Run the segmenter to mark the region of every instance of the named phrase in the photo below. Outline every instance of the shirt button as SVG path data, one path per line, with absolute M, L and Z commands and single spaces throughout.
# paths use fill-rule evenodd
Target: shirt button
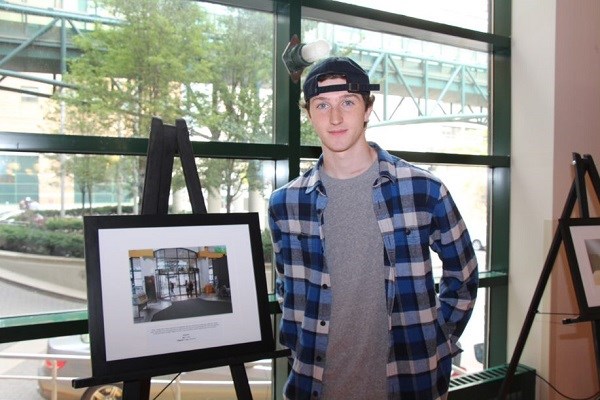
M 408 235 L 410 235 L 411 231 L 411 230 L 410 228 L 406 228 L 405 230 L 405 234 Z
M 324 289 L 328 289 L 329 286 L 327 284 L 323 284 L 322 287 Z
M 318 398 L 319 397 L 319 393 L 317 391 L 313 391 L 312 393 L 312 397 L 314 398 Z
M 320 320 L 320 325 L 323 326 L 327 325 L 326 324 L 326 321 L 322 320 L 321 322 Z
M 320 356 L 316 356 L 316 360 L 317 362 L 321 362 L 322 361 L 322 357 Z

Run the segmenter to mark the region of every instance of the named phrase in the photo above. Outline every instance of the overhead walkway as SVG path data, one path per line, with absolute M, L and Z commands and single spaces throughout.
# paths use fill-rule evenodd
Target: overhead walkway
M 338 54 L 348 54 L 366 68 L 373 81 L 381 83 L 384 103 L 384 114 L 379 125 L 396 124 L 401 120 L 396 114 L 407 101 L 416 109 L 417 119 L 410 122 L 467 121 L 486 125 L 489 97 L 487 63 L 460 63 L 440 58 L 426 58 L 404 51 L 392 52 L 334 43 L 334 51 Z M 79 54 L 73 43 L 73 38 L 78 35 L 84 35 L 97 25 L 117 26 L 123 22 L 117 19 L 21 5 L 0 0 L 0 90 L 16 91 L 30 95 L 48 97 L 49 91 L 37 92 L 22 88 L 16 88 L 1 84 L 5 77 L 10 77 L 50 85 L 54 88 L 68 86 L 58 78 L 66 69 L 66 60 Z
M 387 52 L 352 46 L 339 49 L 341 54 L 349 53 L 349 56 L 365 67 L 372 81 L 381 83 L 384 103 L 394 102 L 383 107 L 385 113 L 379 126 L 399 123 L 395 114 L 404 102 L 411 102 L 417 112 L 418 120 L 404 121 L 412 123 L 419 122 L 455 121 L 462 120 L 486 125 L 489 100 L 487 65 L 468 64 L 439 59 L 422 57 L 406 52 Z
M 67 12 L 61 10 L 47 9 L 10 3 L 0 0 L 0 90 L 16 91 L 36 96 L 48 97 L 47 92 L 33 92 L 1 85 L 5 77 L 11 77 L 46 84 L 55 87 L 63 87 L 68 86 L 59 79 L 47 78 L 40 74 L 49 74 L 55 77 L 66 71 L 66 63 L 68 58 L 77 56 L 79 52 L 73 44 L 72 38 L 77 35 L 82 35 L 94 28 L 96 24 L 115 26 L 123 23 L 118 19 Z

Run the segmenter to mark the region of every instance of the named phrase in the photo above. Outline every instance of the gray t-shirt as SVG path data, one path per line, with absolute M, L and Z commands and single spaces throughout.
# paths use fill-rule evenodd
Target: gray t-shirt
M 323 380 L 324 384 L 323 395 L 325 399 L 387 399 L 386 368 L 389 344 L 388 325 L 385 297 L 385 275 L 383 263 L 383 242 L 373 208 L 372 186 L 378 175 L 378 164 L 376 161 L 367 171 L 356 177 L 348 179 L 337 179 L 321 174 L 328 200 L 324 213 L 324 231 L 325 263 L 331 278 L 332 302 L 329 341 L 326 356 Z

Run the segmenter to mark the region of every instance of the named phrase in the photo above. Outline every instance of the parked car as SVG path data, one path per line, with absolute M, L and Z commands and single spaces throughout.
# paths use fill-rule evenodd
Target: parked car
M 91 377 L 91 365 L 89 345 L 89 334 L 52 338 L 48 339 L 47 354 L 86 356 L 78 359 L 61 359 L 56 361 L 57 373 L 58 380 L 47 379 L 53 375 L 54 360 L 48 359 L 39 368 L 38 374 L 45 379 L 38 379 L 38 391 L 44 399 L 52 399 L 53 384 L 57 385 L 58 400 L 120 400 L 123 396 L 122 386 L 118 384 L 108 384 L 87 388 L 72 388 L 71 379 Z M 182 373 L 178 382 L 174 382 L 159 396 L 157 400 L 186 400 L 191 399 L 206 400 L 230 399 L 235 397 L 235 391 L 229 367 L 221 367 Z M 254 399 L 271 399 L 271 360 L 266 360 L 245 363 L 246 371 Z M 150 398 L 154 399 L 165 386 L 169 384 L 175 375 L 171 375 L 152 378 Z M 175 394 L 180 390 L 180 398 Z

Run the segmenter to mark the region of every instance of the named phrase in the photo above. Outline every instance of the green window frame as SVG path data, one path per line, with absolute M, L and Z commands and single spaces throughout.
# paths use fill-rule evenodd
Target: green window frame
M 212 3 L 271 12 L 275 17 L 274 53 L 278 58 L 287 45 L 292 34 L 300 31 L 303 14 L 308 10 L 319 13 L 332 22 L 359 27 L 371 26 L 375 23 L 399 33 L 405 32 L 414 37 L 487 52 L 490 58 L 490 82 L 492 98 L 489 112 L 491 137 L 489 155 L 466 155 L 441 153 L 391 152 L 409 161 L 417 163 L 485 166 L 489 168 L 488 180 L 490 205 L 491 246 L 488 255 L 489 271 L 481 272 L 481 286 L 487 288 L 489 305 L 487 322 L 488 342 L 487 366 L 495 366 L 506 362 L 508 283 L 508 226 L 510 190 L 510 85 L 510 47 L 511 1 L 493 2 L 491 6 L 490 34 L 326 0 L 219 0 Z M 292 83 L 282 63 L 276 59 L 274 75 L 274 144 L 223 143 L 213 142 L 192 143 L 195 157 L 215 157 L 275 161 L 275 186 L 280 186 L 299 174 L 301 159 L 316 158 L 320 155 L 320 147 L 300 145 L 300 110 L 296 105 L 300 96 L 300 86 Z M 102 137 L 6 132 L 0 132 L 0 151 L 20 153 L 57 153 L 146 156 L 147 139 Z M 0 332 L 5 342 L 87 333 L 87 311 L 76 311 L 29 316 L 0 318 Z

